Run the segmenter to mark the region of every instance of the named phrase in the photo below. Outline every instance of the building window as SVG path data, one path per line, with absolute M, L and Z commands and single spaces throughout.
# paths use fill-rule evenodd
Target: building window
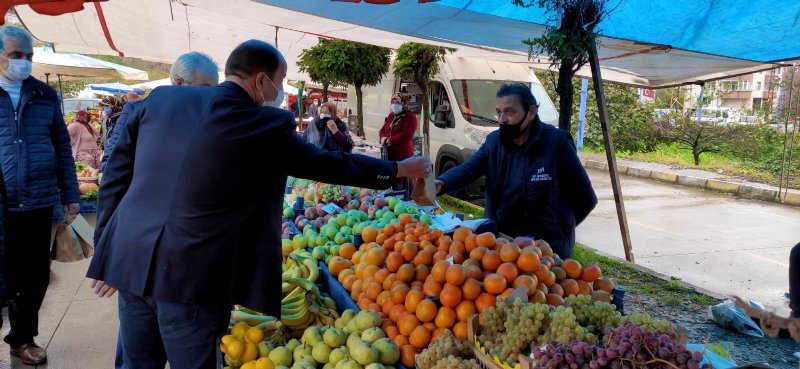
M 757 82 L 756 85 L 756 90 L 759 91 L 761 90 L 761 82 Z
M 761 98 L 753 98 L 752 105 L 752 107 L 754 111 L 761 110 L 762 106 L 763 99 Z

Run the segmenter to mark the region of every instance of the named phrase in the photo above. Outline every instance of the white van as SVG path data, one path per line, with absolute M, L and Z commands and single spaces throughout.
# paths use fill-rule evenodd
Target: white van
M 417 108 L 421 102 L 417 101 L 410 103 L 412 110 L 418 111 L 419 131 L 420 137 L 422 130 L 422 114 L 429 114 L 430 123 L 430 152 L 435 171 L 438 175 L 464 162 L 481 146 L 490 132 L 498 128 L 495 110 L 495 95 L 501 85 L 513 82 L 529 84 L 539 104 L 539 117 L 545 123 L 557 126 L 558 117 L 557 111 L 544 88 L 529 67 L 521 64 L 448 56 L 440 66 L 440 71 L 429 88 L 429 104 L 431 112 L 423 112 Z M 364 130 L 367 140 L 378 141 L 378 133 L 390 111 L 391 94 L 401 90 L 412 95 L 420 89 L 413 83 L 406 83 L 390 74 L 378 86 L 363 87 Z M 462 195 L 482 196 L 485 190 L 484 181 L 481 179 L 467 187 Z M 356 109 L 355 89 L 351 86 L 348 91 L 348 107 L 355 115 Z

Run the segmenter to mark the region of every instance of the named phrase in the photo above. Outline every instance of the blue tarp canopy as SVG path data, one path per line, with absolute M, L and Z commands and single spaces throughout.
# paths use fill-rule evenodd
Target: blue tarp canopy
M 308 79 L 293 65 L 301 51 L 316 44 L 318 37 L 340 38 L 395 48 L 408 40 L 458 48 L 456 56 L 522 63 L 541 69 L 550 68 L 546 54 L 530 59 L 522 40 L 541 35 L 550 17 L 537 7 L 525 9 L 513 5 L 510 0 L 445 0 L 421 4 L 416 0 L 404 0 L 388 5 L 317 0 L 227 0 L 223 3 L 211 0 L 184 0 L 177 2 L 157 0 L 131 0 L 101 3 L 100 7 L 108 32 L 103 31 L 97 9 L 89 7 L 80 12 L 53 17 L 40 15 L 25 7 L 16 7 L 18 15 L 37 38 L 54 43 L 57 50 L 115 55 L 122 52 L 127 56 L 170 63 L 180 54 L 190 51 L 207 52 L 222 66 L 233 47 L 246 39 L 256 38 L 277 44 L 290 63 L 289 79 Z M 765 2 L 742 0 L 610 0 L 608 6 L 614 10 L 600 25 L 601 43 L 598 50 L 604 79 L 644 87 L 663 87 L 695 83 L 755 72 L 774 67 L 770 62 L 800 58 L 800 2 L 785 0 Z M 578 73 L 589 76 L 588 67 Z
M 141 89 L 135 89 L 128 85 L 120 83 L 105 83 L 101 84 L 93 84 L 89 85 L 89 88 L 94 91 L 99 91 L 112 93 L 117 94 L 124 94 L 130 92 L 134 92 L 140 95 L 143 95 L 145 91 Z

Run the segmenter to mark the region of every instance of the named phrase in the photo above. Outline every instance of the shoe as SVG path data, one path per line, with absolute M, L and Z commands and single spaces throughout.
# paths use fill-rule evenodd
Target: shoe
M 46 350 L 34 343 L 30 343 L 14 348 L 13 346 L 10 351 L 11 355 L 20 358 L 23 363 L 27 365 L 34 366 L 42 364 L 47 361 L 47 357 Z

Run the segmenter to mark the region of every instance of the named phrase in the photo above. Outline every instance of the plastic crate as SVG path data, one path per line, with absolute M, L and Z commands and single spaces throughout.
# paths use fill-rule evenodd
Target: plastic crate
M 92 202 L 81 200 L 80 203 L 80 209 L 79 213 L 82 214 L 96 214 L 97 212 L 97 203 L 96 201 Z

